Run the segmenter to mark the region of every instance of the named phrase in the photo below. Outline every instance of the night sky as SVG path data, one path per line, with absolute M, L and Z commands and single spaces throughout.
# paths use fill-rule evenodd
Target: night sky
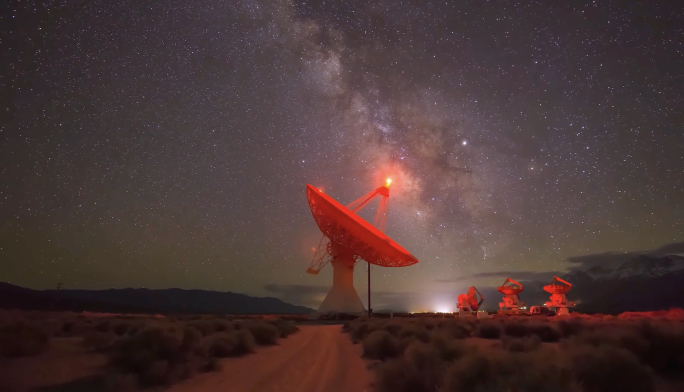
M 641 252 L 684 241 L 684 7 L 677 2 L 544 0 L 538 1 L 206 1 L 15 1 L 0 14 L 0 280 L 32 288 L 108 288 L 112 287 L 197 288 L 276 297 L 317 308 L 333 279 L 329 265 L 317 276 L 305 274 L 320 235 L 306 203 L 305 186 L 309 182 L 345 205 L 393 178 L 386 233 L 421 261 L 407 268 L 372 268 L 376 310 L 390 304 L 440 310 L 455 307 L 456 296 L 471 284 L 495 287 L 511 273 L 532 278 L 572 269 L 569 258 L 606 252 Z M 365 303 L 365 269 L 356 267 L 355 285 Z M 372 220 L 374 206 L 361 215 Z

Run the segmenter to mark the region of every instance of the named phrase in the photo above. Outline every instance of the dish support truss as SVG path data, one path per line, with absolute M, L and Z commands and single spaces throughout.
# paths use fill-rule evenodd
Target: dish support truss
M 311 203 L 311 209 L 317 223 L 324 223 L 323 227 L 329 227 L 334 230 L 326 231 L 334 233 L 333 238 L 336 244 L 344 248 L 357 250 L 353 256 L 354 260 L 354 267 L 359 261 L 368 260 L 377 260 L 381 259 L 380 254 L 368 245 L 350 235 L 343 229 L 339 227 L 334 228 L 335 223 L 325 218 L 324 214 L 317 210 L 315 205 Z M 377 195 L 381 197 L 380 203 L 377 211 L 375 215 L 373 225 L 384 233 L 386 228 L 387 214 L 389 202 L 389 188 L 386 186 L 381 186 L 370 192 L 346 206 L 353 213 L 357 213 L 367 206 Z M 325 235 L 323 235 L 315 252 L 310 265 L 306 272 L 310 274 L 317 275 L 321 269 L 333 260 L 335 253 L 332 246 L 331 240 Z M 403 266 L 401 265 L 390 265 L 392 262 L 389 257 L 385 257 L 387 263 L 382 266 Z

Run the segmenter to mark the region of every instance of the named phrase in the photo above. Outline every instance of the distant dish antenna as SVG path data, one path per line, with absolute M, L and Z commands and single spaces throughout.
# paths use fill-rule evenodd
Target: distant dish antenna
M 473 286 L 471 286 L 466 294 L 460 294 L 458 297 L 458 302 L 457 306 L 459 310 L 459 316 L 469 315 L 473 312 L 478 311 L 484 300 L 484 298 L 478 290 Z
M 564 315 L 570 313 L 569 307 L 573 307 L 577 304 L 568 301 L 566 294 L 572 288 L 572 284 L 558 277 L 554 276 L 551 284 L 543 287 L 544 290 L 552 294 L 550 298 L 551 301 L 544 303 L 548 307 L 556 307 L 556 315 Z
M 356 263 L 362 260 L 368 262 L 369 286 L 369 317 L 371 313 L 370 300 L 370 264 L 386 267 L 402 267 L 416 264 L 419 260 L 383 233 L 385 229 L 391 179 L 387 179 L 386 183 L 353 202 L 345 207 L 319 189 L 307 184 L 307 198 L 313 216 L 323 235 L 307 272 L 316 276 L 327 263 L 333 264 L 333 286 L 319 308 L 318 313 L 340 313 L 361 314 L 365 311 L 363 305 L 353 286 L 353 271 Z M 377 196 L 381 197 L 380 204 L 374 220 L 375 228 L 356 213 L 366 207 L 371 200 Z
M 525 305 L 519 298 L 519 293 L 523 291 L 523 285 L 513 279 L 507 278 L 503 285 L 497 288 L 497 290 L 504 295 L 503 302 L 499 303 L 500 309 L 499 313 L 519 313 Z

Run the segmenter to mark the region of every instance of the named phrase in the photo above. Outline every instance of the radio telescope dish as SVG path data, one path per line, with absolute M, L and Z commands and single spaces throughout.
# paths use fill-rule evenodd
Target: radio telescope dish
M 555 276 L 550 284 L 542 288 L 551 294 L 550 300 L 544 304 L 549 307 L 556 307 L 556 315 L 565 315 L 570 313 L 569 307 L 574 307 L 576 303 L 568 301 L 566 294 L 570 291 L 572 284 Z
M 318 313 L 349 313 L 360 314 L 364 312 L 364 307 L 353 286 L 353 272 L 356 262 L 363 260 L 370 264 L 386 267 L 403 267 L 418 263 L 417 259 L 406 250 L 383 233 L 385 223 L 391 181 L 389 178 L 385 185 L 377 188 L 346 207 L 342 205 L 319 189 L 308 184 L 306 189 L 309 206 L 315 221 L 323 235 L 307 273 L 316 275 L 329 261 L 333 267 L 333 286 L 319 308 Z M 375 217 L 375 223 L 379 228 L 375 227 L 355 213 L 366 206 L 368 202 L 377 196 L 382 197 L 378 211 Z
M 500 309 L 499 313 L 517 313 L 526 305 L 519 300 L 519 295 L 523 290 L 523 285 L 513 279 L 507 278 L 503 285 L 498 287 L 497 289 L 500 293 L 504 294 L 503 301 L 499 303 Z
M 478 290 L 473 286 L 471 286 L 466 294 L 460 294 L 457 299 L 458 301 L 457 308 L 459 308 L 459 313 L 470 313 L 476 311 L 478 311 L 484 300 L 484 298 Z

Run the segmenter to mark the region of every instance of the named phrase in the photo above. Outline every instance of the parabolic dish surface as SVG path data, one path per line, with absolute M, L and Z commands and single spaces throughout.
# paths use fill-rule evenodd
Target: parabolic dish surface
M 351 250 L 355 256 L 373 264 L 385 267 L 400 267 L 412 265 L 418 263 L 417 259 L 402 247 L 365 220 L 326 194 L 307 183 L 307 197 L 312 214 L 319 228 L 328 239 L 333 243 L 341 245 Z
M 517 288 L 509 286 L 501 286 L 496 289 L 500 292 L 505 295 L 516 295 L 522 292 L 522 288 Z

